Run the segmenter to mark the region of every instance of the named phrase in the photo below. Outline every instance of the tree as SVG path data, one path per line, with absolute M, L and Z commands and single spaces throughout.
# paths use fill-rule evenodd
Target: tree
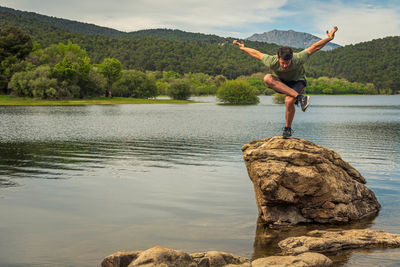
M 41 61 L 42 63 L 49 64 L 52 68 L 52 72 L 62 85 L 61 90 L 63 93 L 60 92 L 59 97 L 64 98 L 78 97 L 83 98 L 87 93 L 88 88 L 92 85 L 89 80 L 89 73 L 91 72 L 92 66 L 90 63 L 90 59 L 87 55 L 86 51 L 78 45 L 68 41 L 67 44 L 60 43 L 57 45 L 52 45 L 44 50 Z
M 191 95 L 190 86 L 189 82 L 185 80 L 181 79 L 177 79 L 171 83 L 168 89 L 168 94 L 172 99 L 181 100 L 185 100 L 189 99 Z
M 215 94 L 216 92 L 217 87 L 214 82 L 210 75 L 203 73 L 188 73 L 184 75 L 184 79 L 188 80 L 190 84 L 191 90 L 192 95 L 208 95 Z
M 140 71 L 132 70 L 128 70 L 126 71 L 122 71 L 122 75 L 120 79 L 113 84 L 112 88 L 113 92 L 113 96 L 127 97 L 142 98 L 148 98 L 157 96 L 157 87 L 155 81 L 153 77 L 144 73 Z
M 98 96 L 104 94 L 105 84 L 105 78 L 99 73 L 95 71 L 90 63 L 90 58 L 87 56 L 86 51 L 70 41 L 66 44 L 60 43 L 57 45 L 53 45 L 43 50 L 37 45 L 34 51 L 26 58 L 25 65 L 25 69 L 14 74 L 10 84 L 13 94 L 20 96 L 24 96 L 42 98 L 55 98 L 59 99 L 82 98 L 90 96 Z
M 107 58 L 103 60 L 103 61 L 99 66 L 99 73 L 101 73 L 105 78 L 107 82 L 107 87 L 105 96 L 108 97 L 112 95 L 111 92 L 112 87 L 113 83 L 120 79 L 122 75 L 122 66 L 121 62 L 117 59 L 113 58 Z
M 22 70 L 20 63 L 32 50 L 32 46 L 33 48 L 31 37 L 20 29 L 15 27 L 11 27 L 4 29 L 0 29 L 0 88 L 4 93 L 8 93 L 8 83 L 13 74 L 18 71 Z
M 235 104 L 255 104 L 259 103 L 259 99 L 257 96 L 257 89 L 251 86 L 247 81 L 241 80 L 233 80 L 225 82 L 222 86 L 218 88 L 217 93 L 217 98 L 224 103 Z
M 273 96 L 273 102 L 276 104 L 285 104 L 285 100 L 286 96 L 285 94 L 275 93 Z
M 24 72 L 19 72 L 14 74 L 9 84 L 12 94 L 17 96 L 28 97 L 32 97 L 46 99 L 53 99 L 58 97 L 58 86 L 57 79 L 51 77 L 51 71 L 49 66 L 44 66 L 37 67 L 37 68 L 33 70 Z

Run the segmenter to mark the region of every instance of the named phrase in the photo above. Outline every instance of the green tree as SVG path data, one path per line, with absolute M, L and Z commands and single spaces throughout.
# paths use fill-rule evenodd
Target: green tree
M 122 66 L 121 62 L 117 59 L 113 58 L 105 58 L 101 64 L 99 66 L 99 71 L 105 78 L 107 82 L 107 87 L 105 95 L 107 97 L 112 96 L 111 91 L 113 83 L 117 81 L 121 78 L 122 74 Z
M 33 47 L 31 37 L 20 29 L 16 27 L 9 27 L 5 28 L 0 28 L 0 90 L 4 93 L 8 94 L 8 83 L 10 79 L 15 72 L 20 71 L 24 69 L 20 62 L 31 52 Z
M 12 94 L 23 97 L 31 97 L 45 99 L 54 99 L 58 97 L 58 86 L 57 79 L 51 77 L 51 70 L 49 66 L 44 65 L 30 71 L 20 72 L 14 74 L 9 84 L 10 89 Z
M 215 94 L 216 92 L 217 87 L 214 82 L 210 75 L 203 73 L 188 73 L 184 75 L 184 77 L 190 83 L 190 87 L 192 95 L 208 95 Z
M 88 79 L 85 85 L 80 90 L 81 98 L 88 97 L 96 97 L 104 95 L 106 89 L 107 83 L 103 75 L 99 73 L 92 68 L 89 72 L 88 77 Z
M 251 86 L 247 81 L 241 80 L 231 80 L 233 81 L 228 81 L 223 84 L 218 88 L 217 93 L 217 98 L 224 103 L 235 104 L 255 104 L 259 103 L 259 99 L 257 96 L 257 89 Z
M 250 85 L 254 87 L 258 90 L 258 94 L 264 94 L 269 91 L 266 90 L 268 89 L 266 85 L 263 81 L 264 80 L 255 77 L 251 77 L 247 79 L 247 81 Z
M 122 75 L 120 79 L 113 84 L 112 88 L 113 96 L 127 97 L 142 98 L 148 98 L 157 96 L 157 87 L 155 81 L 153 77 L 144 73 L 140 71 L 132 70 L 125 70 L 127 71 L 122 71 Z
M 221 75 L 216 75 L 213 79 L 214 85 L 215 83 L 217 87 L 220 87 L 223 83 L 227 81 L 227 78 L 225 76 Z
M 285 104 L 285 101 L 286 95 L 284 94 L 275 93 L 273 96 L 273 102 L 276 104 Z
M 177 79 L 171 83 L 168 89 L 168 94 L 172 99 L 181 100 L 185 100 L 189 99 L 191 95 L 190 86 L 189 82 L 185 80 L 181 79 Z

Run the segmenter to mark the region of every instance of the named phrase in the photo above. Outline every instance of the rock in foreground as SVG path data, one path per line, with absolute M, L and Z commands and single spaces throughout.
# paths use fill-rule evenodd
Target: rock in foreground
M 329 252 L 336 252 L 345 249 L 368 248 L 375 248 L 400 247 L 400 234 L 393 234 L 382 231 L 368 229 L 343 230 L 327 231 L 317 230 L 309 232 L 306 236 L 294 237 L 288 238 L 278 243 L 279 245 L 285 255 L 295 255 L 307 252 L 318 252 L 322 253 Z
M 308 252 L 308 253 L 301 254 L 297 256 L 274 256 L 263 258 L 257 259 L 251 263 L 251 267 L 266 267 L 264 266 L 272 267 L 276 266 L 277 267 L 287 266 L 300 267 L 306 267 L 304 266 L 313 267 L 328 267 L 333 265 L 333 262 L 327 257 L 321 254 L 317 253 Z
M 104 267 L 134 267 L 138 266 L 143 267 L 151 267 L 155 266 L 170 267 L 181 267 L 185 266 L 190 267 L 220 267 L 231 264 L 245 264 L 251 262 L 246 258 L 223 252 L 212 251 L 201 253 L 188 254 L 179 250 L 175 250 L 159 246 L 157 246 L 144 251 L 118 252 L 107 257 L 102 261 L 101 266 Z
M 276 266 L 296 266 L 307 267 L 332 266 L 332 261 L 324 255 L 317 253 L 306 253 L 295 256 L 275 256 L 258 259 L 250 263 L 249 259 L 228 253 L 216 251 L 212 251 L 201 253 L 188 254 L 182 251 L 157 246 L 144 251 L 118 252 L 105 258 L 101 264 L 102 267 L 188 267 L 253 267 Z
M 260 216 L 267 224 L 284 225 L 292 225 L 300 223 L 346 223 L 378 214 L 380 206 L 373 192 L 364 185 L 366 181 L 362 175 L 348 163 L 342 160 L 340 155 L 334 151 L 317 145 L 309 141 L 296 138 L 284 139 L 280 137 L 273 137 L 254 141 L 242 147 L 243 155 L 249 176 L 253 183 L 256 200 Z

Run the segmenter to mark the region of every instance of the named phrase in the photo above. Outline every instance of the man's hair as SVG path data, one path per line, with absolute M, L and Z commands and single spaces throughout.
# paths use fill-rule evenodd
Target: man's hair
M 283 46 L 285 47 L 280 47 L 278 50 L 277 54 L 279 59 L 287 60 L 291 60 L 293 57 L 293 50 L 289 47 L 287 46 Z

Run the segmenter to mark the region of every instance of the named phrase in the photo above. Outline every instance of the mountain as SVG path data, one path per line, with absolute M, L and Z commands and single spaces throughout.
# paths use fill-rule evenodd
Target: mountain
M 18 20 L 17 25 L 13 22 L 13 26 L 25 26 L 22 28 L 32 28 L 32 23 L 36 25 L 39 23 L 48 28 L 50 25 L 51 28 L 80 34 L 91 35 L 97 35 L 114 38 L 140 38 L 153 37 L 174 40 L 178 40 L 189 41 L 199 43 L 222 43 L 227 41 L 227 39 L 216 35 L 187 32 L 175 29 L 155 29 L 126 32 L 120 31 L 113 29 L 92 24 L 43 15 L 32 12 L 22 11 L 0 6 L 0 26 L 6 26 L 8 17 L 12 15 L 13 20 Z M 34 32 L 34 28 L 30 31 Z
M 306 48 L 318 41 L 322 39 L 318 37 L 307 33 L 293 31 L 293 30 L 284 31 L 280 30 L 273 30 L 271 31 L 260 34 L 254 34 L 250 37 L 247 38 L 247 40 L 254 41 L 272 43 L 277 44 L 283 46 L 288 46 L 298 48 Z M 341 46 L 330 42 L 321 50 L 332 50 Z

